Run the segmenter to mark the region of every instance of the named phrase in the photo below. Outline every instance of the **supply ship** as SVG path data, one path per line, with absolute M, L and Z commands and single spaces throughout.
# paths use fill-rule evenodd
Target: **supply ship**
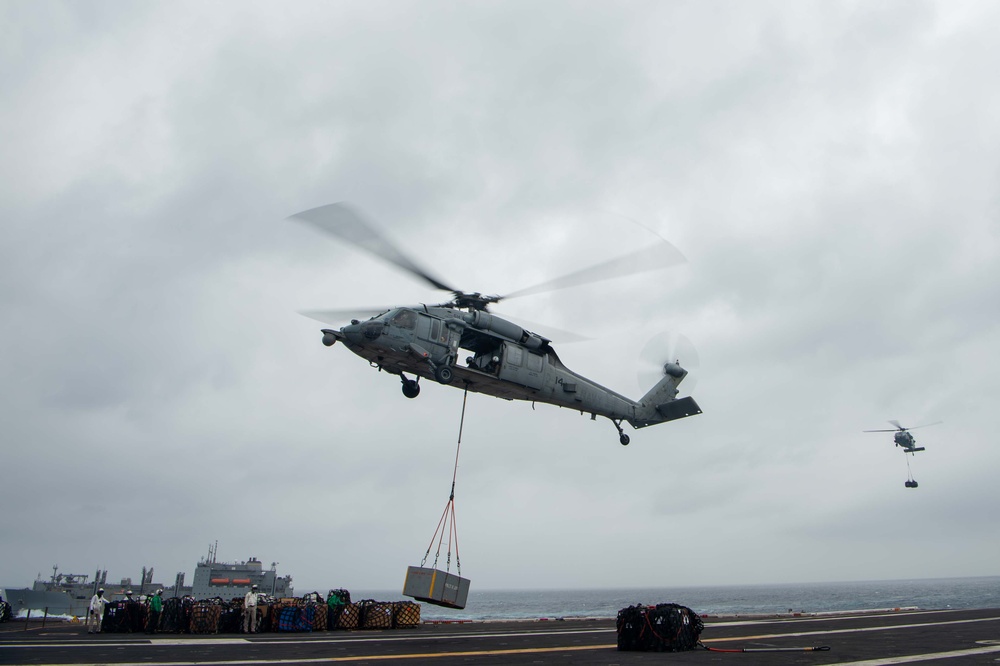
M 33 617 L 47 611 L 49 615 L 85 616 L 91 599 L 99 587 L 105 590 L 104 596 L 112 601 L 124 598 L 126 592 L 131 590 L 136 599 L 162 588 L 165 596 L 190 596 L 198 600 L 220 597 L 226 600 L 244 595 L 255 583 L 260 592 L 277 598 L 294 596 L 291 576 L 278 576 L 275 562 L 266 571 L 259 559 L 252 557 L 245 561 L 233 563 L 220 562 L 216 560 L 217 544 L 209 547 L 209 555 L 196 564 L 192 585 L 185 586 L 185 572 L 177 573 L 173 584 L 169 585 L 154 581 L 154 569 L 143 567 L 141 577 L 137 585 L 130 577 L 108 582 L 106 570 L 97 570 L 92 580 L 88 574 L 59 573 L 58 566 L 53 566 L 53 573 L 48 580 L 37 579 L 31 588 L 7 588 L 0 591 L 4 599 L 11 604 L 14 615 L 30 609 Z

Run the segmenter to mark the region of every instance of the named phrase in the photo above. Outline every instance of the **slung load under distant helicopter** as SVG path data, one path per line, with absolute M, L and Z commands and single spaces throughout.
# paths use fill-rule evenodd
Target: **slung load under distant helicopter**
M 489 312 L 488 306 L 506 298 L 568 287 L 645 270 L 643 261 L 656 256 L 662 268 L 666 262 L 679 263 L 683 257 L 664 255 L 672 249 L 667 242 L 503 297 L 458 291 L 434 277 L 381 236 L 353 207 L 341 202 L 304 211 L 291 217 L 331 234 L 401 268 L 438 289 L 452 292 L 453 298 L 448 303 L 367 311 L 375 315 L 366 321 L 355 319 L 339 329 L 322 329 L 324 345 L 331 346 L 339 341 L 374 367 L 400 377 L 404 396 L 414 399 L 420 392 L 420 377 L 505 399 L 547 403 L 610 419 L 617 429 L 621 444 L 628 445 L 630 437 L 622 431 L 622 422 L 641 428 L 702 413 L 692 396 L 678 398 L 678 386 L 688 373 L 676 359 L 664 359 L 662 378 L 636 402 L 565 368 L 550 344 L 551 340 Z M 360 311 L 303 311 L 308 316 L 331 324 Z M 461 364 L 459 349 L 471 352 Z

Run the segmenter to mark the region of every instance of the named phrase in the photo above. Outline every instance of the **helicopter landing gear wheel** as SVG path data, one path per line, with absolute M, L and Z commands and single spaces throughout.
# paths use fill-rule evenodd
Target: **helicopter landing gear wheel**
M 416 398 L 420 392 L 420 387 L 418 381 L 404 378 L 402 380 L 402 392 L 404 396 L 410 399 Z
M 624 433 L 621 424 L 621 420 L 612 420 L 612 422 L 615 426 L 619 434 L 619 440 L 622 446 L 626 446 L 630 443 L 630 439 L 628 435 Z
M 444 385 L 450 384 L 454 377 L 453 371 L 448 365 L 441 365 L 434 369 L 435 378 L 438 382 Z

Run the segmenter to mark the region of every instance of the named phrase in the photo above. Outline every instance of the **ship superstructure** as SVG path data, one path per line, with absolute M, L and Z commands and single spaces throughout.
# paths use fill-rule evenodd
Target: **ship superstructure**
M 220 597 L 226 600 L 244 595 L 256 583 L 259 592 L 280 598 L 294 596 L 291 576 L 278 576 L 275 562 L 266 571 L 258 558 L 252 557 L 245 561 L 233 563 L 220 562 L 216 560 L 217 543 L 209 548 L 209 555 L 196 564 L 192 586 L 185 586 L 185 572 L 178 572 L 172 585 L 155 582 L 153 568 L 142 567 L 142 576 L 137 584 L 130 577 L 108 582 L 106 570 L 97 570 L 92 581 L 87 574 L 62 574 L 55 565 L 49 580 L 36 579 L 31 588 L 7 588 L 0 591 L 4 599 L 10 603 L 15 614 L 30 609 L 33 616 L 47 611 L 49 615 L 71 615 L 80 617 L 85 615 L 91 598 L 100 587 L 105 590 L 105 597 L 112 601 L 124 598 L 126 592 L 132 590 L 134 598 L 138 599 L 158 589 L 163 589 L 166 596 L 190 596 L 198 600 Z
M 197 564 L 189 594 L 196 599 L 220 597 L 227 599 L 238 596 L 242 596 L 255 584 L 259 587 L 259 592 L 276 597 L 287 597 L 292 595 L 291 576 L 278 577 L 276 570 L 277 562 L 272 562 L 270 569 L 264 571 L 261 561 L 254 557 L 240 563 L 221 563 L 216 560 L 216 548 L 210 548 L 208 557 Z

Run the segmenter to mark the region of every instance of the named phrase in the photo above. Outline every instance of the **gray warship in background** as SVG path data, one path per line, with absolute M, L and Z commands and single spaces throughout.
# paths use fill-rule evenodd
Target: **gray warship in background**
M 277 576 L 275 562 L 265 571 L 261 562 L 253 557 L 246 561 L 235 563 L 218 562 L 216 558 L 217 545 L 210 546 L 208 556 L 196 564 L 192 586 L 185 586 L 185 572 L 177 572 L 173 586 L 153 581 L 154 569 L 143 567 L 140 581 L 137 585 L 129 578 L 108 582 L 106 570 L 97 570 L 93 579 L 86 574 L 64 574 L 58 572 L 58 566 L 53 566 L 53 574 L 49 580 L 36 580 L 31 588 L 4 588 L 0 593 L 12 607 L 12 612 L 17 615 L 30 609 L 32 617 L 46 612 L 50 615 L 64 615 L 82 617 L 86 615 L 90 600 L 98 588 L 105 589 L 105 597 L 112 601 L 124 598 L 125 592 L 131 590 L 136 600 L 159 589 L 164 589 L 164 596 L 190 596 L 197 600 L 219 597 L 227 600 L 245 595 L 253 584 L 258 585 L 259 591 L 277 598 L 293 596 L 292 576 Z

